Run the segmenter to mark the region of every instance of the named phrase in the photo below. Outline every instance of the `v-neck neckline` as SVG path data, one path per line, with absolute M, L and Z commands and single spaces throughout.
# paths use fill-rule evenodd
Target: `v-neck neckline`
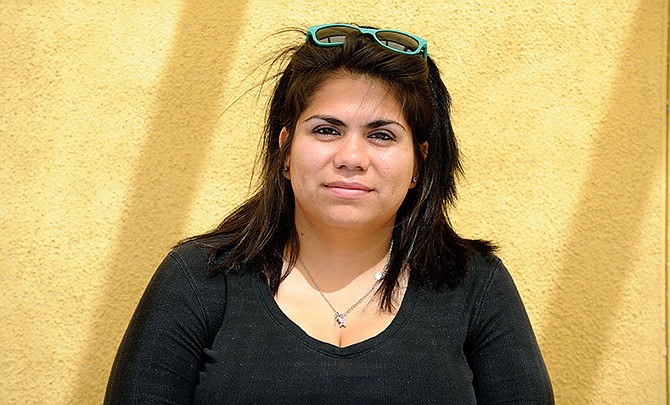
M 335 357 L 348 357 L 355 356 L 382 344 L 396 334 L 408 321 L 415 305 L 418 287 L 412 281 L 411 275 L 401 303 L 392 321 L 386 328 L 376 335 L 362 341 L 347 346 L 341 347 L 317 339 L 308 334 L 298 325 L 289 318 L 281 309 L 273 297 L 264 275 L 260 273 L 256 280 L 260 298 L 272 318 L 282 327 L 305 344 L 318 352 Z

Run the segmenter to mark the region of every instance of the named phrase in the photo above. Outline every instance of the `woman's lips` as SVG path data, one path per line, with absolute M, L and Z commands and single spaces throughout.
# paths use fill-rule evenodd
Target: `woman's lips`
M 354 199 L 359 198 L 368 194 L 373 189 L 361 183 L 353 182 L 349 182 L 337 181 L 325 184 L 325 188 L 332 194 L 337 197 L 348 199 Z

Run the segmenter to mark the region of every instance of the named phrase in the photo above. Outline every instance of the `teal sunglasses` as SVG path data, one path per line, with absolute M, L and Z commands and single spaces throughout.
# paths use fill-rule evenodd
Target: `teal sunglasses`
M 363 28 L 346 24 L 326 24 L 324 25 L 312 26 L 308 28 L 306 41 L 310 40 L 318 46 L 328 47 L 341 45 L 344 43 L 346 35 L 352 32 L 358 32 L 371 35 L 381 46 L 396 52 L 409 55 L 415 55 L 421 53 L 427 59 L 428 53 L 426 40 L 415 35 L 396 30 L 376 29 Z

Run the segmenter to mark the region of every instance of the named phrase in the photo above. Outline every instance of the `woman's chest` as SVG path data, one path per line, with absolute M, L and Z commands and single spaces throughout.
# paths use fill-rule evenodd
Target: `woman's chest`
M 410 341 L 401 340 L 396 344 L 385 344 L 348 356 L 335 356 L 298 341 L 269 335 L 243 337 L 217 345 L 208 351 L 206 360 L 200 372 L 200 379 L 196 392 L 196 403 L 234 403 L 238 404 L 269 403 L 286 404 L 307 403 L 330 404 L 359 404 L 455 403 L 462 404 L 475 403 L 471 372 L 461 350 L 455 347 L 439 347 L 433 342 L 423 341 L 418 337 Z
M 471 372 L 463 351 L 465 335 L 463 325 L 455 325 L 455 317 L 447 317 L 441 322 L 436 322 L 434 317 L 423 316 L 423 312 L 427 310 L 420 299 L 410 296 L 389 326 L 376 336 L 351 346 L 340 348 L 312 338 L 286 317 L 265 298 L 247 292 L 246 296 L 229 295 L 224 321 L 210 349 L 206 349 L 200 371 L 200 378 L 195 397 L 197 403 L 312 403 L 327 404 L 457 403 L 462 404 L 475 403 Z

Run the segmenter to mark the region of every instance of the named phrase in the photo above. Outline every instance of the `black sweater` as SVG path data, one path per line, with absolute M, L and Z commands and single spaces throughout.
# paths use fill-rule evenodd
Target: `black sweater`
M 380 335 L 342 349 L 310 337 L 282 313 L 272 296 L 263 275 L 251 272 L 229 275 L 210 276 L 205 269 L 205 249 L 192 242 L 172 251 L 158 269 L 139 304 L 120 346 L 108 384 L 105 404 L 203 403 L 208 404 L 416 404 L 420 403 L 463 404 L 478 403 L 553 404 L 551 384 L 525 310 L 511 277 L 500 261 L 474 255 L 466 280 L 459 286 L 438 291 L 423 288 L 410 281 L 402 303 L 392 323 Z

